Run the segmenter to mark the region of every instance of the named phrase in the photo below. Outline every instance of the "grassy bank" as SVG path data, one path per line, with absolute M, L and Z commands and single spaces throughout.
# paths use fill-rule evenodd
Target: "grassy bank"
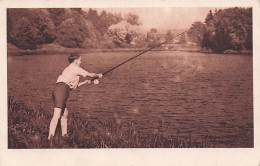
M 52 114 L 40 108 L 36 110 L 30 109 L 23 104 L 15 101 L 13 97 L 8 97 L 8 148 L 13 149 L 21 149 L 42 148 L 46 149 L 51 148 L 197 148 L 212 147 L 209 137 L 205 137 L 202 142 L 194 142 L 191 135 L 183 134 L 179 131 L 178 131 L 176 136 L 166 136 L 165 131 L 161 131 L 158 125 L 158 132 L 147 136 L 141 135 L 138 131 L 134 121 L 126 122 L 123 123 L 115 119 L 106 122 L 96 118 L 81 118 L 71 115 L 68 124 L 68 133 L 70 134 L 69 138 L 62 138 L 61 135 L 60 123 L 58 125 L 55 137 L 51 142 L 47 140 L 49 124 Z
M 35 50 L 24 50 L 20 49 L 13 45 L 9 43 L 8 42 L 7 49 L 7 55 L 10 56 L 34 55 L 55 54 L 67 54 L 75 52 L 81 53 L 102 52 L 141 52 L 149 48 L 124 48 L 104 49 L 106 48 L 100 49 L 91 49 L 71 48 L 66 48 L 56 44 L 44 44 L 40 46 Z M 200 47 L 193 44 L 189 44 L 183 45 L 179 44 L 175 44 L 173 47 L 167 48 L 166 47 L 162 48 L 156 48 L 152 50 L 155 51 L 179 51 L 198 52 L 210 54 L 213 52 L 205 49 L 201 49 Z M 248 55 L 252 55 L 254 51 L 250 50 L 244 50 L 240 51 L 232 50 L 227 50 L 223 53 L 226 54 L 231 54 Z
M 110 49 L 106 48 L 92 49 L 70 48 L 66 48 L 56 44 L 45 44 L 38 46 L 40 47 L 34 50 L 24 50 L 20 49 L 13 45 L 9 43 L 7 47 L 7 52 L 8 56 L 14 56 L 31 55 L 35 55 L 54 54 L 67 54 L 75 52 L 81 53 L 100 52 L 141 52 L 148 49 L 150 49 L 146 47 L 144 48 L 116 48 Z M 177 44 L 174 47 L 174 48 L 167 49 L 163 48 L 154 48 L 153 51 L 178 51 L 176 50 L 183 51 L 199 51 L 198 47 L 194 47 L 193 45 L 187 45 L 185 46 Z
M 118 52 L 137 51 L 142 51 L 148 48 L 122 48 L 108 49 L 102 48 L 104 49 L 90 49 L 72 48 L 66 48 L 56 44 L 44 44 L 40 46 L 37 49 L 33 50 L 24 50 L 20 49 L 9 43 L 8 42 L 7 49 L 7 55 L 10 56 L 14 56 L 31 55 L 35 55 L 54 54 L 67 54 L 75 52 L 81 53 L 98 52 Z

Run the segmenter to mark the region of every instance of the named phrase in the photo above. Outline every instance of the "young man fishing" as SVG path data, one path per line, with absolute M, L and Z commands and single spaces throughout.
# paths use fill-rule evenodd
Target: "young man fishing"
M 54 111 L 53 116 L 50 123 L 49 134 L 48 139 L 51 140 L 54 136 L 58 121 L 61 115 L 61 122 L 62 136 L 64 137 L 68 137 L 67 130 L 67 126 L 68 110 L 66 106 L 66 102 L 69 96 L 70 91 L 75 89 L 79 86 L 83 85 L 87 83 L 91 83 L 91 81 L 90 80 L 86 80 L 80 83 L 79 82 L 80 76 L 84 77 L 88 76 L 92 77 L 101 78 L 103 74 L 90 73 L 80 67 L 81 63 L 82 63 L 80 54 L 75 53 L 70 54 L 70 55 L 68 59 L 69 63 L 70 63 L 68 67 L 66 67 L 62 73 L 58 78 L 56 83 L 52 94 L 54 103 Z

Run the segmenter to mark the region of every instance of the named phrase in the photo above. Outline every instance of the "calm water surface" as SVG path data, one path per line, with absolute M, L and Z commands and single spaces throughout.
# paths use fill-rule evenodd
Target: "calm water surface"
M 159 130 L 169 136 L 191 136 L 193 140 L 199 142 L 206 138 L 212 142 L 212 146 L 217 147 L 253 147 L 253 60 L 252 56 L 207 54 L 183 52 L 163 52 L 156 51 L 147 53 L 109 73 L 100 80 L 100 84 L 83 86 L 72 92 L 67 104 L 72 118 L 82 118 L 87 120 L 92 117 L 97 118 L 105 122 L 113 121 L 115 119 L 120 123 L 134 121 L 136 130 L 144 136 L 155 133 Z M 42 107 L 45 111 L 52 112 L 53 106 L 51 94 L 52 90 L 57 78 L 68 64 L 66 55 L 29 55 L 18 57 L 8 57 L 8 95 L 14 96 L 16 100 L 24 103 L 29 107 L 33 108 Z M 82 67 L 91 72 L 104 72 L 138 53 L 134 52 L 118 52 L 116 53 L 90 53 L 82 55 Z

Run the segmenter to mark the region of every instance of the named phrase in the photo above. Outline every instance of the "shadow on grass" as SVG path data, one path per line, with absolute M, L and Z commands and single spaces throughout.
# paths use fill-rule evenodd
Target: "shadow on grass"
M 56 134 L 52 141 L 48 141 L 47 139 L 50 121 L 52 117 L 51 113 L 40 108 L 37 110 L 30 109 L 23 104 L 15 101 L 13 97 L 8 97 L 8 149 L 44 149 L 55 148 L 53 149 L 70 148 L 205 148 L 212 147 L 212 143 L 207 135 L 202 142 L 194 142 L 190 134 L 187 136 L 181 136 L 179 129 L 176 136 L 166 136 L 159 125 L 157 132 L 148 136 L 143 136 L 136 129 L 137 127 L 134 121 L 127 122 L 123 123 L 116 121 L 116 119 L 108 122 L 104 122 L 96 118 L 89 118 L 85 119 L 81 118 L 72 118 L 69 122 L 69 129 L 68 133 L 70 134 L 68 138 L 61 137 L 61 129 L 59 128 L 60 124 L 58 124 Z

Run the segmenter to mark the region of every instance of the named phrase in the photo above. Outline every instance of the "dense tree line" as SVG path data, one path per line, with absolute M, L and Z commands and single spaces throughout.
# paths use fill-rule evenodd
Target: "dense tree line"
M 233 50 L 252 50 L 252 8 L 239 8 L 235 7 L 237 8 L 232 8 L 216 10 L 213 12 L 210 10 L 206 18 L 204 23 L 200 22 L 196 22 L 192 25 L 188 34 L 189 38 L 194 42 L 199 43 L 203 47 L 211 50 L 216 53 L 222 53 L 226 50 L 232 49 Z
M 114 14 L 108 13 L 104 10 L 100 15 L 96 10 L 90 9 L 86 11 L 79 8 L 61 8 L 35 9 L 21 8 L 19 9 L 7 9 L 7 38 L 8 42 L 13 44 L 18 47 L 22 49 L 36 49 L 38 44 L 56 43 L 62 46 L 72 48 L 95 48 L 103 42 L 107 31 L 110 26 L 119 22 L 124 18 L 119 14 Z
M 146 34 L 142 32 L 145 36 L 139 35 L 138 28 L 142 24 L 139 19 L 138 15 L 131 13 L 126 14 L 124 17 L 119 14 L 114 14 L 103 11 L 99 13 L 94 9 L 84 10 L 80 8 L 46 8 L 42 9 L 24 8 L 18 8 L 16 9 L 7 9 L 7 41 L 22 49 L 36 49 L 38 45 L 44 44 L 53 43 L 70 48 L 97 48 L 132 47 L 130 43 L 143 47 L 151 47 L 165 40 L 172 38 L 174 34 L 170 30 L 163 36 L 153 28 Z M 227 9 L 215 10 L 214 12 L 210 11 L 206 17 L 204 22 L 194 22 L 186 35 L 183 35 L 178 38 L 180 44 L 187 44 L 187 41 L 197 43 L 202 47 L 209 49 L 217 53 L 222 53 L 226 50 L 230 49 L 235 50 L 252 50 L 252 8 L 229 8 Z M 112 29 L 108 29 L 115 25 L 120 25 L 124 25 L 125 29 L 121 29 L 116 26 Z M 116 42 L 119 38 L 121 42 Z M 108 33 L 112 31 L 115 33 Z

